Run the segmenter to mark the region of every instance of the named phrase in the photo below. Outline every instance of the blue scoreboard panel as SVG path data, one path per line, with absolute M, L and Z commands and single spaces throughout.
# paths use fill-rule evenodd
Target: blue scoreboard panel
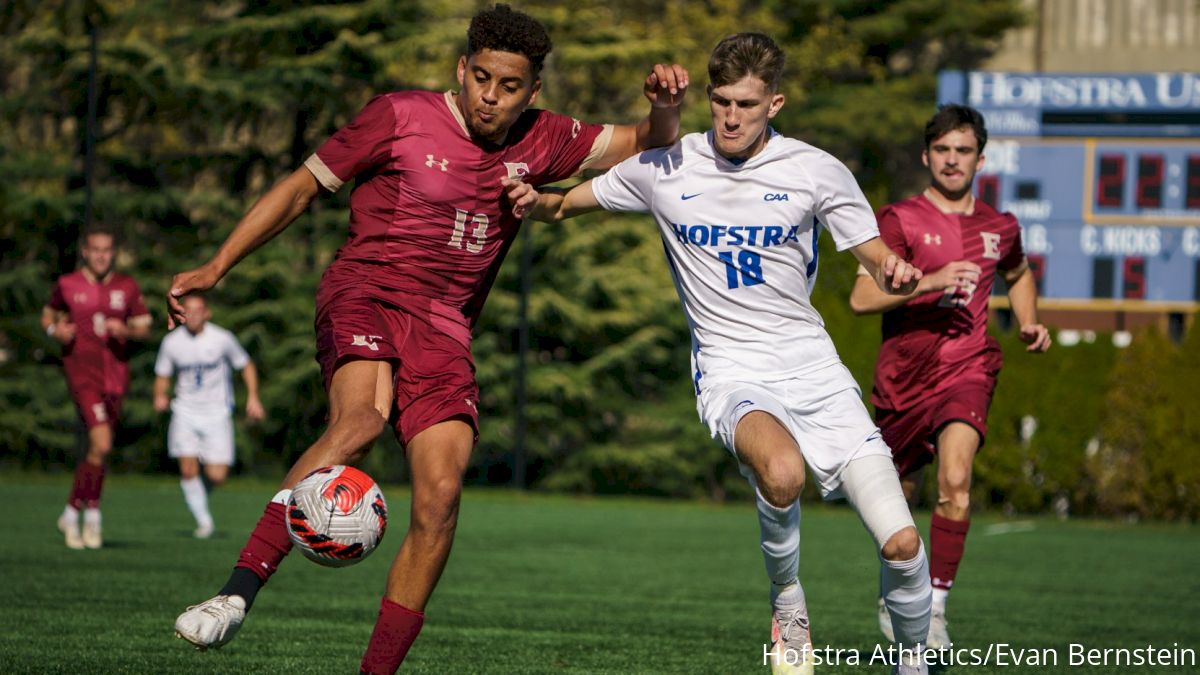
M 943 73 L 938 95 L 941 102 L 965 102 L 981 109 L 991 131 L 998 127 L 1009 133 L 990 137 L 984 152 L 986 160 L 974 186 L 978 198 L 1017 216 L 1022 226 L 1025 248 L 1047 306 L 1064 308 L 1187 311 L 1200 310 L 1200 76 L 1106 75 L 1110 92 L 1123 82 L 1127 96 L 1117 106 L 1111 98 L 1097 101 L 1098 84 L 1080 84 L 1084 76 L 1022 75 L 1040 89 L 1038 97 L 1026 92 L 1033 84 L 1011 85 L 1017 75 L 988 73 L 989 81 L 977 74 Z M 1060 80 L 1070 80 L 1076 98 L 1068 97 Z M 1148 104 L 1133 114 L 1128 107 L 1139 100 Z M 1156 89 L 1171 107 L 1145 93 Z M 998 109 L 990 98 L 1005 98 L 1006 109 Z M 1090 92 L 1091 98 L 1080 105 L 1079 91 Z M 1106 134 L 1112 128 L 1134 136 Z M 1143 98 L 1133 97 L 1141 83 Z M 971 95 L 972 85 L 984 92 Z

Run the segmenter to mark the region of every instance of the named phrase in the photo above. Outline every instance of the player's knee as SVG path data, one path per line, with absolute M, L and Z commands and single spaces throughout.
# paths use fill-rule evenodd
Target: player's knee
M 799 456 L 781 455 L 768 461 L 764 471 L 759 474 L 759 489 L 768 502 L 778 507 L 784 507 L 796 501 L 804 485 L 805 477 L 804 462 Z
M 419 488 L 414 487 L 413 510 L 412 517 L 413 527 L 431 533 L 440 533 L 453 532 L 456 526 L 462 487 L 461 481 L 454 477 L 445 477 L 432 480 L 422 484 Z
M 969 512 L 970 504 L 970 474 L 959 476 L 949 476 L 947 480 L 941 482 L 939 486 L 939 494 L 938 503 L 942 510 L 948 510 L 953 513 L 962 516 Z
M 911 560 L 918 555 L 921 542 L 915 527 L 906 527 L 890 537 L 884 545 L 881 551 L 882 558 L 892 561 L 904 561 Z
M 334 449 L 340 456 L 340 463 L 353 465 L 363 458 L 386 426 L 386 419 L 372 406 L 364 406 L 346 412 L 331 422 L 331 437 L 341 441 Z
M 110 453 L 112 449 L 112 443 L 111 439 L 105 438 L 94 438 L 89 439 L 88 450 L 89 459 L 95 463 L 102 462 Z

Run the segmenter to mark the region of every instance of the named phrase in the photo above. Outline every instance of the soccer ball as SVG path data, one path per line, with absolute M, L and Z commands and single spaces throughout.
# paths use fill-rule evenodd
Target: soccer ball
M 296 485 L 286 506 L 286 519 L 290 539 L 306 558 L 324 566 L 343 567 L 360 562 L 374 550 L 384 535 L 387 522 L 387 509 L 382 491 L 366 473 L 350 466 L 336 465 L 316 469 Z

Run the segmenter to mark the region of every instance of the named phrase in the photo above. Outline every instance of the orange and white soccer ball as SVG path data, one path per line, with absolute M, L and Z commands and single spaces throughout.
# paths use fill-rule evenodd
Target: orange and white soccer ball
M 305 557 L 321 565 L 332 567 L 345 567 L 361 561 L 377 547 L 385 532 L 387 523 L 387 508 L 382 491 L 366 473 L 350 466 L 336 465 L 316 469 L 296 485 L 286 506 L 286 519 L 290 539 Z

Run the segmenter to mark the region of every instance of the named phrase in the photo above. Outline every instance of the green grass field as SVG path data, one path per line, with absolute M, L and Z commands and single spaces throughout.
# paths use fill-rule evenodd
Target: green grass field
M 587 499 L 468 490 L 452 559 L 427 613 L 426 627 L 406 663 L 406 672 L 593 673 L 604 672 L 761 673 L 768 620 L 765 585 L 753 508 L 625 499 Z M 105 486 L 105 549 L 98 551 L 67 551 L 53 525 L 69 487 L 69 476 L 10 473 L 0 477 L 0 499 L 5 507 L 4 543 L 0 550 L 0 673 L 355 673 L 374 621 L 387 568 L 404 535 L 409 495 L 401 488 L 388 489 L 392 526 L 380 550 L 361 566 L 338 570 L 321 568 L 294 554 L 263 592 L 237 639 L 219 651 L 199 653 L 172 635 L 176 613 L 218 590 L 272 487 L 263 483 L 236 480 L 211 499 L 220 532 L 212 541 L 192 540 L 191 521 L 174 480 L 116 476 Z M 1183 647 L 1200 652 L 1200 531 L 1195 527 L 977 517 L 949 610 L 951 633 L 958 647 L 1053 648 L 1058 667 L 953 666 L 933 672 L 978 673 L 1061 672 L 1198 672 L 1190 667 L 1070 667 L 1069 643 L 1096 648 Z M 802 516 L 802 569 L 817 645 L 841 650 L 842 665 L 821 672 L 887 673 L 885 666 L 867 663 L 879 637 L 874 612 L 878 569 L 867 536 L 853 513 L 841 507 L 811 506 Z M 855 650 L 864 664 L 846 666 Z M 917 514 L 924 533 L 929 515 Z

